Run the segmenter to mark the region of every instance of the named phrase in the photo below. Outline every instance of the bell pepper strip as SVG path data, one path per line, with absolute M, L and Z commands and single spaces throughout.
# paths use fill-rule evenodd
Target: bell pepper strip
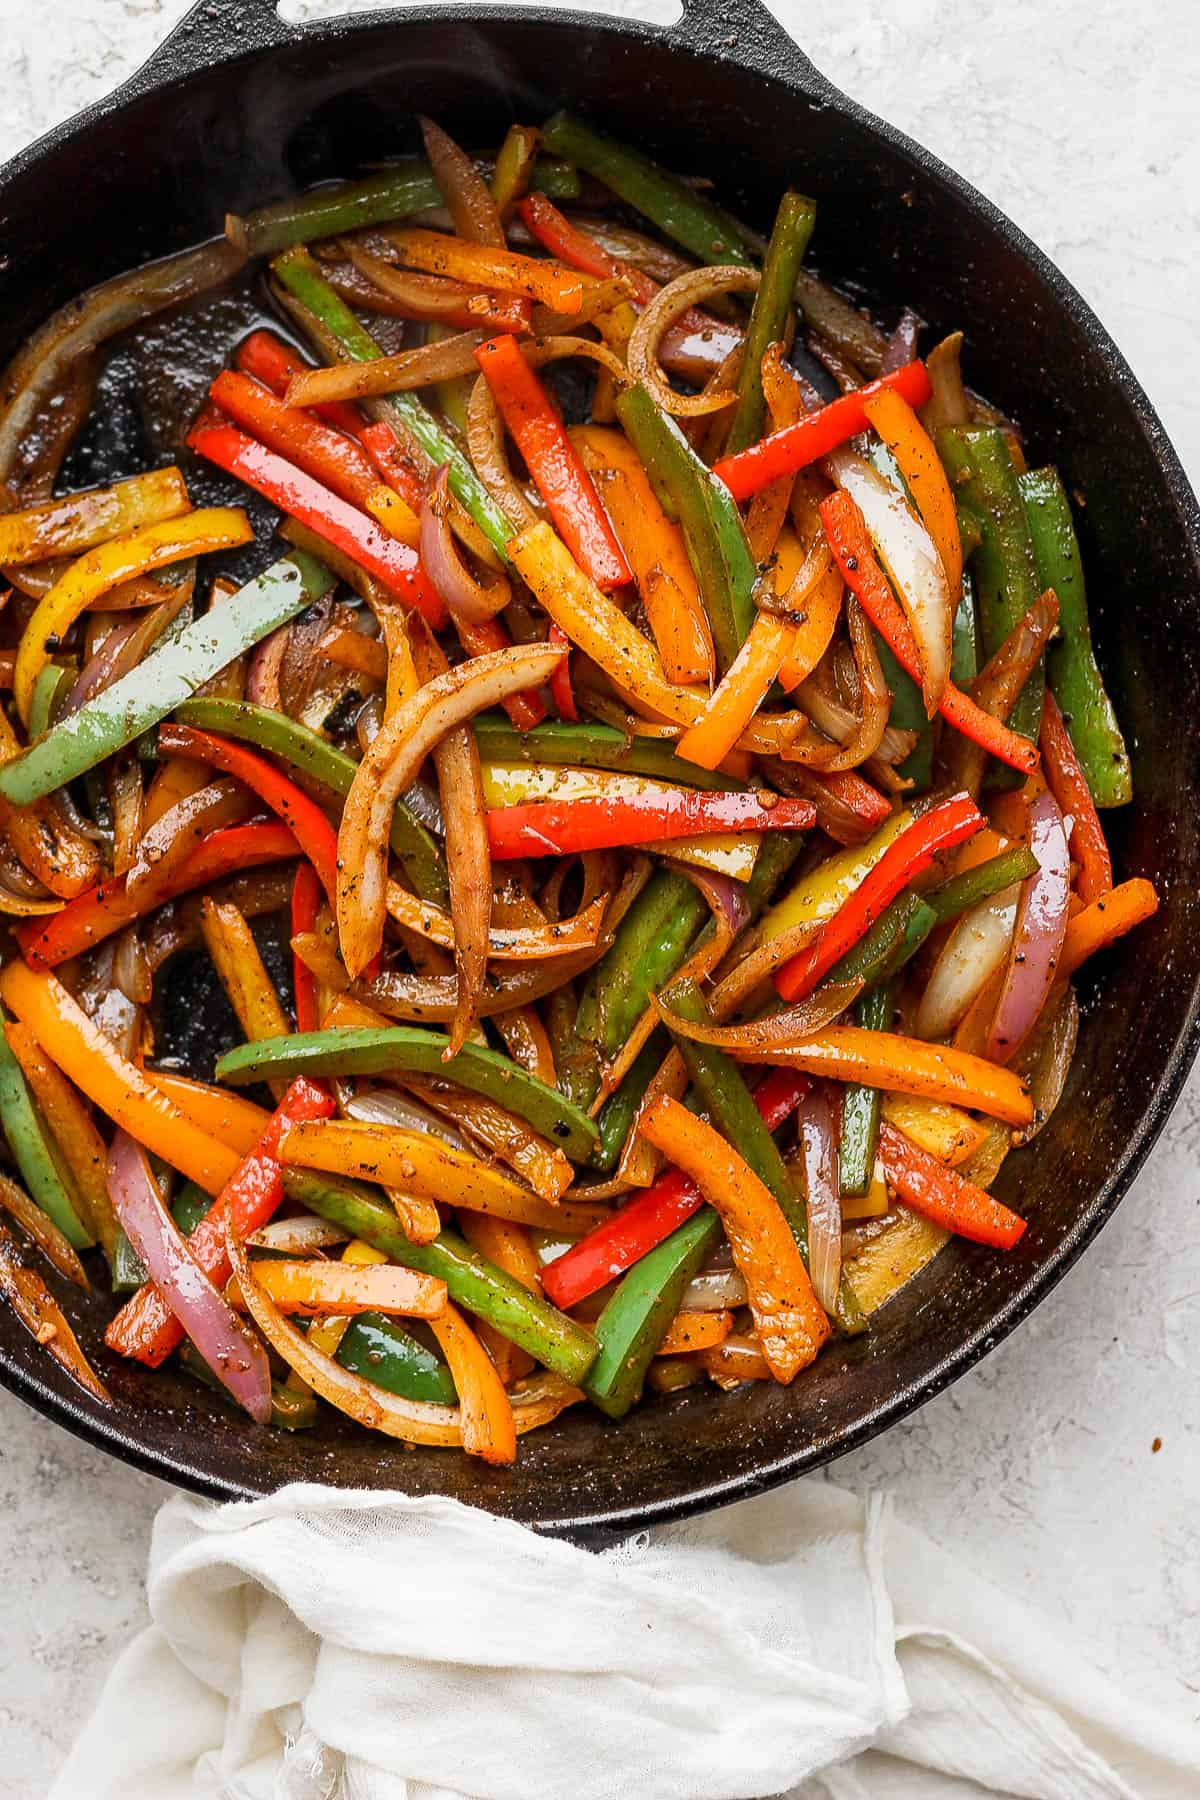
M 904 810 L 891 815 L 866 843 L 853 845 L 833 854 L 799 880 L 772 906 L 763 919 L 758 934 L 760 941 L 767 942 L 803 925 L 821 925 L 830 920 L 851 897 L 854 892 L 891 846 L 913 824 L 913 813 Z
M 1074 887 L 1087 904 L 1111 891 L 1113 885 L 1111 857 L 1093 799 L 1070 733 L 1053 693 L 1047 688 L 1044 699 L 1040 741 L 1045 779 L 1064 816 L 1071 819 L 1069 842 L 1078 870 Z
M 540 1298 L 542 1292 L 539 1258 L 533 1248 L 526 1228 L 487 1216 L 464 1211 L 459 1218 L 460 1228 L 471 1246 Z M 505 1387 L 529 1373 L 534 1366 L 533 1358 L 485 1322 L 479 1321 L 477 1330 Z
M 840 490 L 821 503 L 821 518 L 831 547 L 847 583 L 908 674 L 916 681 L 920 675 L 920 663 L 911 629 L 875 557 L 860 509 L 846 490 Z M 938 709 L 947 722 L 997 758 L 1023 773 L 1031 773 L 1038 765 L 1036 746 L 999 720 L 994 719 L 951 682 L 947 682 Z
M 863 402 L 880 389 L 892 388 L 913 407 L 923 404 L 930 392 L 925 365 L 918 360 L 842 396 L 789 426 L 771 434 L 734 456 L 722 458 L 714 465 L 713 474 L 738 501 L 744 501 L 763 488 L 823 458 L 869 426 Z
M 678 756 L 711 770 L 723 762 L 757 712 L 792 651 L 797 627 L 788 619 L 765 611 L 758 613 L 747 638 L 707 702 L 699 718 L 676 743 Z
M 421 1245 L 409 1242 L 386 1200 L 363 1185 L 292 1168 L 284 1176 L 289 1197 L 387 1255 L 393 1261 L 445 1281 L 451 1300 L 491 1325 L 549 1369 L 574 1382 L 580 1382 L 595 1359 L 596 1345 L 593 1335 L 497 1265 L 470 1248 L 458 1234 L 444 1230 L 433 1243 Z
M 569 661 L 570 641 L 560 626 L 551 624 L 548 642 L 564 651 L 563 659 L 551 675 L 549 686 L 554 705 L 560 721 L 579 723 L 579 714 L 572 687 Z
M 724 449 L 725 458 L 731 458 L 760 439 L 766 415 L 761 372 L 762 359 L 771 344 L 784 341 L 794 302 L 795 285 L 816 220 L 816 202 L 790 189 L 781 198 L 762 265 L 762 277 L 752 307 L 737 384 L 738 399 Z
M 511 648 L 513 640 L 499 617 L 473 623 L 456 617 L 454 627 L 467 654 L 473 657 Z M 548 709 L 539 691 L 535 688 L 507 696 L 501 703 L 514 726 L 522 732 L 533 729 L 546 719 Z M 566 656 L 551 674 L 549 685 L 553 696 L 561 695 L 565 683 L 566 692 L 570 694 L 570 681 Z M 561 638 L 555 637 L 552 626 L 550 642 L 568 649 L 564 633 Z
M 671 1322 L 658 1347 L 657 1356 L 687 1355 L 719 1345 L 730 1334 L 733 1324 L 732 1311 L 706 1312 L 681 1310 Z
M 972 556 L 984 658 L 991 658 L 1043 591 L 1023 501 L 1005 434 L 996 426 L 955 426 L 938 433 L 938 449 L 958 496 L 965 501 L 982 526 L 982 540 Z M 1045 663 L 1038 664 L 1010 715 L 1011 728 L 1036 742 L 1040 722 Z
M 213 1204 L 187 1237 L 189 1251 L 212 1282 L 220 1287 L 229 1278 L 230 1266 L 226 1241 L 226 1220 L 241 1240 L 266 1224 L 280 1205 L 284 1193 L 282 1169 L 277 1155 L 280 1136 L 294 1121 L 328 1119 L 335 1109 L 333 1099 L 320 1087 L 302 1078 L 293 1083 L 268 1122 L 255 1148 L 241 1159 L 231 1154 L 232 1170 L 220 1185 Z M 112 1351 L 157 1368 L 182 1340 L 184 1332 L 154 1284 L 148 1283 L 122 1307 L 109 1326 L 104 1341 Z
M 544 148 L 593 175 L 704 263 L 750 263 L 750 258 L 739 233 L 729 220 L 703 195 L 635 149 L 595 131 L 576 116 L 564 111 L 556 114 L 541 127 Z
M 957 602 L 962 580 L 963 552 L 953 492 L 933 442 L 919 420 L 912 406 L 895 387 L 879 387 L 861 401 L 868 421 L 894 458 L 905 486 L 934 543 L 942 563 L 952 600 Z
M 713 1127 L 665 1095 L 644 1114 L 640 1127 L 644 1135 L 696 1182 L 721 1219 L 736 1263 L 746 1280 L 762 1352 L 775 1379 L 787 1384 L 814 1359 L 830 1332 L 830 1322 L 816 1298 L 797 1245 L 773 1194 L 742 1158 Z
M 452 1081 L 517 1115 L 576 1160 L 586 1160 L 598 1140 L 595 1126 L 581 1109 L 507 1057 L 483 1045 L 468 1042 L 451 1058 L 444 1057 L 450 1041 L 444 1034 L 415 1027 L 389 1025 L 376 1028 L 338 1028 L 239 1045 L 222 1056 L 217 1065 L 216 1080 L 240 1087 L 265 1079 L 380 1074 L 403 1072 Z
M 910 891 L 903 891 L 883 909 L 870 927 L 832 967 L 828 974 L 830 982 L 838 985 L 859 981 L 868 989 L 890 977 L 908 959 L 910 942 L 915 938 L 919 945 L 933 928 L 937 918 L 920 896 Z
M 463 1450 L 495 1465 L 512 1464 L 516 1455 L 516 1432 L 512 1406 L 498 1373 L 480 1339 L 455 1308 L 449 1305 L 429 1323 L 447 1362 L 460 1399 Z
M 841 615 L 844 585 L 840 571 L 832 562 L 811 588 L 796 596 L 795 605 L 788 608 L 799 616 L 799 622 L 794 624 L 792 643 L 778 677 L 781 686 L 790 693 L 817 667 L 828 648 Z M 786 532 L 781 543 L 788 541 Z
M 274 756 L 344 799 L 350 790 L 358 765 L 353 758 L 302 724 L 272 709 L 243 701 L 196 696 L 174 708 L 174 724 L 245 741 Z M 396 802 L 389 842 L 416 894 L 442 907 L 448 903 L 449 889 L 443 860 L 436 842 L 402 801 Z
M 386 235 L 401 264 L 465 283 L 473 287 L 519 294 L 548 306 L 553 311 L 567 316 L 581 312 L 584 284 L 577 272 L 506 250 L 468 242 L 461 238 L 421 228 L 408 227 L 390 230 Z
M 252 1041 L 274 1039 L 291 1028 L 246 918 L 236 906 L 205 895 L 201 903 L 201 935 L 219 979 L 245 1037 Z
M 842 1196 L 862 1197 L 868 1193 L 873 1179 L 880 1130 L 882 1095 L 878 1088 L 856 1083 L 846 1085 L 842 1103 L 841 1131 L 837 1160 L 839 1187 Z M 883 982 L 859 999 L 854 1010 L 855 1023 L 865 1030 L 891 1031 L 895 1013 L 895 991 L 892 982 Z
M 17 935 L 23 954 L 32 967 L 48 969 L 88 950 L 142 915 L 144 908 L 137 898 L 128 896 L 124 875 L 106 881 L 71 902 L 53 917 L 21 927 Z M 192 850 L 174 874 L 168 888 L 150 896 L 150 907 L 245 869 L 298 856 L 300 847 L 290 830 L 283 825 L 255 823 L 230 827 L 209 835 Z
M 890 847 L 814 942 L 776 972 L 775 984 L 779 993 L 790 1004 L 804 998 L 864 934 L 880 914 L 915 877 L 929 867 L 935 856 L 966 839 L 986 824 L 983 815 L 968 795 L 954 795 L 914 820 Z
M 616 1169 L 626 1145 L 638 1111 L 668 1052 L 668 1040 L 663 1032 L 652 1025 L 645 1040 L 613 1090 L 614 1079 L 628 1052 L 626 1046 L 604 1072 L 600 1091 L 592 1102 L 592 1110 L 599 1132 L 599 1143 L 591 1158 L 591 1167 L 607 1175 Z M 643 1029 L 640 1021 L 637 1032 Z
M 989 1128 L 956 1107 L 894 1093 L 883 1094 L 882 1116 L 914 1144 L 941 1162 L 953 1165 L 967 1162 L 987 1139 Z
M 136 669 L 55 726 L 52 732 L 15 759 L 0 766 L 0 798 L 22 807 L 87 772 L 128 744 L 185 701 L 236 658 L 331 590 L 334 578 L 318 561 L 302 553 L 294 553 L 278 562 L 240 590 L 231 603 L 210 611 L 168 642 L 162 641 Z
M 8 1039 L 7 1028 L 0 1032 L 0 1125 L 27 1191 L 75 1250 L 86 1249 L 96 1242 L 94 1234 L 84 1223 L 80 1215 L 82 1203 L 72 1191 L 74 1185 L 32 1099 L 20 1065 Z
M 719 669 L 723 673 L 733 662 L 755 618 L 754 591 L 758 571 L 747 542 L 742 520 L 726 489 L 695 453 L 676 423 L 658 407 L 647 389 L 640 382 L 624 391 L 616 400 L 618 416 L 642 462 L 664 512 L 681 527 L 711 630 Z
M 210 401 L 225 415 L 255 440 L 275 451 L 348 502 L 366 511 L 368 498 L 380 484 L 376 469 L 362 448 L 342 432 L 299 407 L 288 406 L 261 383 L 239 371 L 224 370 L 213 382 L 209 391 Z
M 880 1151 L 887 1179 L 905 1204 L 946 1230 L 970 1240 L 1004 1250 L 1013 1249 L 1026 1230 L 1026 1222 L 985 1191 L 914 1144 L 893 1125 L 884 1120 L 880 1130 Z
M 351 628 L 332 628 L 319 644 L 320 654 L 339 666 L 364 675 L 381 686 L 387 681 L 387 649 L 381 640 Z
M 630 737 L 612 727 L 588 720 L 579 724 L 549 722 L 523 734 L 492 713 L 481 713 L 471 722 L 485 764 L 520 764 L 585 767 L 639 775 L 700 789 L 734 791 L 742 785 L 721 772 L 706 770 L 679 758 L 671 741 L 649 737 Z
M 391 426 L 384 421 L 365 424 L 358 433 L 359 439 L 382 480 L 404 500 L 418 519 L 425 492 L 425 479 L 411 455 L 401 447 Z
M 297 867 L 290 904 L 290 936 L 294 938 L 315 929 L 320 902 L 321 884 L 311 864 L 302 861 Z M 299 957 L 293 954 L 293 991 L 296 1031 L 301 1034 L 316 1032 L 319 1023 L 315 977 Z
M 114 1214 L 105 1176 L 107 1149 L 82 1098 L 25 1025 L 15 1020 L 5 1023 L 4 1032 L 38 1112 L 70 1178 L 81 1224 L 97 1238 L 111 1266 L 121 1230 Z
M 262 1107 L 238 1094 L 164 1070 L 151 1068 L 144 1071 L 149 1082 L 171 1101 L 173 1105 L 199 1129 L 227 1145 L 243 1158 L 253 1150 L 270 1120 L 270 1113 Z
M 27 1330 L 67 1373 L 96 1400 L 105 1405 L 111 1405 L 111 1396 L 87 1360 L 67 1319 L 40 1274 L 26 1265 L 10 1232 L 0 1223 L 0 1291 Z
M 594 1328 L 599 1353 L 583 1386 L 588 1398 L 611 1418 L 622 1418 L 638 1400 L 649 1365 L 679 1308 L 684 1292 L 722 1236 L 720 1219 L 706 1206 L 633 1264 L 604 1308 Z
M 1142 878 L 1133 878 L 1113 888 L 1111 892 L 1095 900 L 1069 920 L 1057 971 L 1058 980 L 1067 980 L 1085 960 L 1154 915 L 1158 909 L 1159 899 L 1152 883 Z
M 1026 844 L 1015 844 L 982 862 L 963 870 L 935 888 L 926 891 L 921 898 L 934 913 L 939 924 L 955 918 L 969 908 L 1036 872 L 1038 861 Z
M 415 552 L 379 527 L 375 521 L 291 462 L 230 425 L 201 423 L 188 437 L 189 448 L 241 480 L 359 563 L 403 603 L 417 609 L 435 628 L 445 623 L 445 608 L 425 576 Z
M 491 389 L 500 412 L 559 531 L 580 566 L 603 591 L 625 585 L 634 579 L 591 481 L 537 373 L 526 360 L 515 337 L 506 335 L 491 339 L 475 350 L 475 358 Z
M 512 527 L 475 473 L 472 465 L 452 437 L 415 392 L 403 392 L 373 404 L 383 409 L 385 431 L 387 417 L 393 417 L 403 432 L 410 435 L 436 468 L 448 463 L 450 490 L 503 558 Z M 381 347 L 324 279 L 312 257 L 302 250 L 290 252 L 276 259 L 271 270 L 285 289 L 317 318 L 347 360 L 370 361 L 382 356 Z M 399 487 L 411 505 L 414 495 Z
M 180 470 L 170 467 L 141 474 L 106 486 L 55 497 L 28 508 L 7 512 L 0 519 L 0 564 L 22 567 L 66 556 L 77 556 L 113 539 L 187 513 L 191 506 Z
M 572 427 L 568 435 L 597 488 L 636 583 L 668 680 L 684 684 L 711 682 L 715 669 L 712 636 L 681 530 L 665 514 L 635 450 L 621 432 L 598 424 Z
M 893 816 L 891 804 L 886 796 L 864 779 L 856 771 L 850 770 L 818 775 L 817 779 L 835 798 L 857 815 L 864 825 L 878 827 Z
M 207 508 L 145 527 L 90 551 L 73 563 L 37 605 L 21 637 L 14 665 L 13 692 L 19 715 L 28 722 L 35 680 L 78 617 L 102 599 L 111 589 L 139 575 L 194 556 L 241 546 L 253 540 L 253 529 L 240 508 Z
M 271 330 L 256 329 L 237 347 L 234 360 L 238 369 L 269 390 L 278 399 L 283 400 L 294 378 L 308 371 L 309 367 L 290 345 Z M 357 408 L 347 402 L 327 402 L 307 410 L 348 436 L 362 441 L 367 422 Z
M 210 1192 L 217 1192 L 237 1164 L 236 1154 L 191 1123 L 113 1044 L 54 976 L 14 960 L 0 975 L 0 998 L 27 1027 L 64 1073 L 91 1101 L 153 1154 L 158 1155 Z
M 337 835 L 321 807 L 270 763 L 244 746 L 190 726 L 168 722 L 159 727 L 159 748 L 166 755 L 188 757 L 229 774 L 246 786 L 287 826 L 317 873 L 332 904 L 336 899 Z
M 263 1258 L 253 1263 L 255 1277 L 281 1311 L 289 1315 L 318 1318 L 332 1313 L 351 1316 L 372 1310 L 385 1314 L 393 1313 L 432 1321 L 444 1313 L 447 1303 L 446 1285 L 439 1280 L 381 1262 L 361 1266 L 315 1260 L 286 1261 Z M 227 1293 L 234 1307 L 242 1305 L 235 1278 Z
M 1103 808 L 1129 803 L 1133 792 L 1128 752 L 1093 651 L 1082 562 L 1069 501 L 1056 468 L 1050 467 L 1023 473 L 1017 479 L 1034 552 L 1039 588 L 1052 587 L 1058 597 L 1060 637 L 1047 653 L 1049 683 L 1069 727 L 1073 745 L 1095 806 Z
M 347 1329 L 333 1348 L 317 1339 L 325 1354 L 334 1354 L 341 1366 L 404 1398 L 453 1406 L 458 1398 L 452 1377 L 441 1358 L 405 1330 L 398 1322 L 369 1311 L 345 1322 Z
M 766 796 L 775 803 L 765 806 L 760 791 L 730 794 L 697 793 L 693 790 L 661 790 L 616 802 L 601 798 L 527 804 L 490 810 L 486 816 L 493 859 L 500 861 L 529 856 L 566 855 L 582 851 L 666 841 L 714 833 L 808 830 L 816 816 L 810 802 Z

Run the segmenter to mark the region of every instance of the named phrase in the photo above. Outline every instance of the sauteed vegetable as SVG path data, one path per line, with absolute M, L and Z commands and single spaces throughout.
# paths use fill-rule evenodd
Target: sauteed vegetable
M 765 242 L 720 207 L 709 189 L 561 114 L 477 159 L 423 118 L 424 157 L 229 219 L 224 240 L 106 283 L 56 314 L 13 359 L 0 386 L 1 912 L 0 1120 L 12 1173 L 0 1176 L 0 1290 L 38 1341 L 100 1402 L 122 1357 L 156 1368 L 173 1356 L 265 1427 L 309 1428 L 324 1404 L 394 1438 L 512 1462 L 518 1437 L 582 1402 L 620 1419 L 648 1390 L 795 1382 L 834 1337 L 855 1333 L 955 1234 L 990 1256 L 1017 1253 L 1027 1224 L 990 1192 L 1007 1155 L 1044 1126 L 1068 1079 L 1078 1026 L 1074 971 L 1156 910 L 1147 881 L 1117 883 L 1098 809 L 1131 802 L 1130 762 L 1093 653 L 1071 503 L 1054 468 L 1028 468 L 1020 428 L 963 384 L 960 332 L 921 351 L 915 314 L 881 326 L 805 266 L 821 244 L 818 206 L 788 191 Z M 190 383 L 188 402 L 89 485 L 87 448 L 157 379 L 146 333 Z M 203 1067 L 172 1054 L 171 969 L 184 956 L 224 992 L 224 1037 Z M 89 1356 L 71 1329 L 65 1284 L 113 1291 L 105 1348 Z

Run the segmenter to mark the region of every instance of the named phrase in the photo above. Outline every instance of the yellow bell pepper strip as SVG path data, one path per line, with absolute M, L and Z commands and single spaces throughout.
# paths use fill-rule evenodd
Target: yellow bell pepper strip
M 710 683 L 715 672 L 712 636 L 682 533 L 664 512 L 635 450 L 620 431 L 599 425 L 572 426 L 568 434 L 595 485 L 630 566 L 668 680 L 680 684 Z
M 238 1094 L 161 1069 L 145 1070 L 147 1080 L 201 1131 L 223 1143 L 243 1157 L 254 1148 L 270 1120 L 270 1113 L 260 1106 Z
M 86 1229 L 94 1233 L 111 1264 L 120 1229 L 113 1210 L 105 1176 L 107 1149 L 80 1095 L 45 1052 L 28 1028 L 18 1021 L 8 1021 L 3 1030 L 48 1131 L 70 1175 L 79 1204 L 79 1216 Z
M 943 1162 L 953 1166 L 968 1160 L 988 1137 L 987 1127 L 957 1107 L 894 1092 L 883 1094 L 881 1115 L 921 1149 Z
M 498 1373 L 479 1337 L 454 1306 L 447 1305 L 441 1314 L 429 1322 L 450 1370 L 459 1398 L 463 1449 L 493 1464 L 512 1464 L 516 1455 L 516 1428 L 511 1403 Z
M 1160 905 L 1153 884 L 1142 878 L 1133 878 L 1113 888 L 1111 892 L 1095 900 L 1069 920 L 1057 972 L 1058 980 L 1066 979 L 1088 958 L 1154 915 Z
M 592 850 L 659 843 L 706 834 L 808 830 L 815 821 L 815 811 L 808 801 L 777 797 L 762 790 L 744 793 L 702 793 L 688 789 L 667 790 L 616 801 L 605 798 L 537 802 L 489 811 L 487 821 L 492 860 L 572 854 Z
M 913 823 L 913 814 L 905 809 L 892 815 L 865 844 L 850 846 L 832 855 L 804 876 L 765 914 L 757 934 L 759 942 L 766 943 L 804 925 L 819 926 L 832 919 L 897 840 Z
M 468 1244 L 540 1299 L 542 1292 L 539 1258 L 530 1241 L 528 1230 L 520 1225 L 464 1210 L 459 1215 L 459 1226 Z M 486 1321 L 479 1320 L 476 1329 L 506 1387 L 533 1369 L 533 1358 Z
M 35 608 L 18 646 L 14 672 L 14 696 L 21 719 L 28 721 L 35 680 L 81 613 L 115 587 L 132 578 L 186 558 L 241 546 L 253 540 L 253 530 L 245 513 L 240 508 L 209 508 L 151 525 L 92 550 L 73 564 Z
M 1113 885 L 1111 857 L 1096 808 L 1070 733 L 1053 693 L 1048 688 L 1044 698 L 1040 740 L 1045 780 L 1065 817 L 1070 818 L 1070 848 L 1078 869 L 1074 884 L 1081 899 L 1089 903 L 1111 891 Z
M 289 1124 L 281 1139 L 279 1155 L 285 1166 L 312 1169 L 409 1191 L 448 1205 L 458 1205 L 517 1223 L 550 1230 L 587 1231 L 597 1222 L 602 1209 L 582 1203 L 552 1203 L 544 1201 L 505 1174 L 476 1157 L 440 1139 L 387 1126 L 339 1120 Z
M 330 591 L 334 578 L 320 563 L 302 553 L 294 553 L 278 562 L 239 591 L 233 601 L 195 621 L 169 642 L 162 642 L 138 667 L 56 726 L 51 734 L 0 768 L 0 798 L 18 807 L 28 805 L 106 760 L 184 702 L 238 656 Z
M 244 914 L 234 905 L 205 896 L 202 901 L 202 934 L 207 950 L 246 1039 L 253 1041 L 276 1039 L 290 1031 L 289 1022 Z M 278 1099 L 282 1094 L 282 1087 L 275 1093 Z
M 8 1301 L 22 1323 L 35 1339 L 76 1382 L 102 1404 L 111 1405 L 111 1396 L 87 1360 L 69 1323 L 40 1274 L 24 1264 L 15 1241 L 5 1226 L 0 1223 L 0 1292 Z
M 75 1250 L 89 1248 L 96 1240 L 81 1218 L 81 1205 L 66 1167 L 53 1141 L 48 1138 L 44 1123 L 32 1099 L 23 1074 L 8 1039 L 7 1026 L 0 1034 L 0 1126 L 27 1190 Z
M 715 769 L 732 750 L 758 710 L 793 651 L 797 628 L 790 618 L 763 611 L 758 614 L 746 640 L 706 704 L 700 717 L 677 742 L 678 755 L 709 770 Z
M 885 1121 L 880 1128 L 880 1153 L 888 1181 L 907 1205 L 946 1230 L 976 1242 L 1004 1250 L 1012 1249 L 1026 1231 L 1026 1222 L 982 1189 L 913 1144 L 896 1127 Z
M 912 499 L 936 547 L 943 566 L 952 601 L 956 605 L 962 582 L 963 553 L 954 496 L 935 446 L 909 402 L 895 388 L 880 388 L 861 402 L 868 421 L 894 457 Z
M 77 556 L 109 540 L 189 512 L 190 504 L 183 478 L 178 468 L 170 467 L 141 474 L 110 485 L 50 499 L 30 508 L 6 513 L 0 519 L 0 564 L 24 566 L 66 556 Z
M 237 1154 L 193 1125 L 139 1069 L 125 1059 L 54 976 L 15 960 L 0 973 L 0 998 L 29 1029 L 70 1080 L 102 1111 L 146 1148 L 211 1193 L 217 1193 L 237 1167 Z
M 773 1194 L 714 1128 L 668 1096 L 661 1096 L 642 1116 L 639 1127 L 644 1136 L 695 1182 L 721 1219 L 736 1263 L 747 1283 L 749 1303 L 765 1358 L 775 1379 L 786 1384 L 814 1360 L 831 1331 L 829 1319 L 819 1304 L 796 1243 Z
M 725 457 L 734 456 L 761 437 L 766 414 L 761 368 L 762 359 L 771 345 L 785 340 L 799 270 L 816 221 L 816 202 L 790 189 L 781 198 L 763 261 L 762 277 L 751 312 L 737 384 L 738 400 L 724 448 Z
M 312 1259 L 295 1261 L 259 1259 L 253 1265 L 255 1277 L 281 1311 L 292 1316 L 321 1318 L 331 1313 L 350 1317 L 369 1310 L 433 1320 L 445 1312 L 447 1301 L 446 1283 L 429 1276 L 387 1264 L 372 1252 L 369 1263 L 363 1266 Z M 227 1297 L 235 1307 L 243 1305 L 235 1280 L 230 1286 Z
M 386 234 L 401 263 L 480 288 L 520 294 L 543 303 L 557 313 L 568 315 L 580 313 L 585 283 L 578 273 L 548 260 L 538 260 L 501 249 L 475 244 L 438 232 L 414 227 L 393 229 Z

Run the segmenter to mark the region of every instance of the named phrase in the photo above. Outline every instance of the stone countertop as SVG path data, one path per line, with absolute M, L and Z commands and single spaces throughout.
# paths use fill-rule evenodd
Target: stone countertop
M 1200 1344 L 1196 1330 L 1200 1297 L 1200 1079 L 1194 1078 L 1147 1167 L 1101 1239 L 1031 1319 L 980 1367 L 882 1439 L 834 1465 L 831 1478 L 859 1489 L 890 1487 L 904 1513 L 983 1572 L 1073 1628 L 1097 1662 L 1138 1695 L 1193 1720 L 1200 1709 Z M 1200 481 L 1200 309 L 1194 275 L 1200 242 L 1194 97 L 1200 70 L 1200 17 L 1190 0 L 1164 0 L 1147 16 L 1114 0 L 983 0 L 967 14 L 940 0 L 849 0 L 812 15 L 776 0 L 804 47 L 834 82 L 950 161 L 1038 240 L 1097 308 L 1155 401 L 1194 480 Z M 113 1655 L 145 1618 L 142 1584 L 151 1517 L 169 1489 L 77 1442 L 0 1392 L 0 1591 L 5 1595 L 0 1653 L 0 1800 L 40 1800 Z M 0 0 L 0 156 L 117 84 L 187 9 L 185 0 L 53 0 L 53 31 L 27 0 Z M 293 18 L 353 9 L 323 0 L 289 0 Z

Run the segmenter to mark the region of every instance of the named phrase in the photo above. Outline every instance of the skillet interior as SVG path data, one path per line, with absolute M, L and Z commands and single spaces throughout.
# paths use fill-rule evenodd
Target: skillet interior
M 1046 1293 L 1114 1207 L 1161 1126 L 1195 1047 L 1198 985 L 1200 734 L 1200 566 L 1195 502 L 1145 398 L 1085 305 L 1017 231 L 931 158 L 836 95 L 763 12 L 702 7 L 669 34 L 609 20 L 463 7 L 360 19 L 289 35 L 260 0 L 222 0 L 199 9 L 127 90 L 19 158 L 0 178 L 0 249 L 8 273 L 0 303 L 0 351 L 6 356 L 55 305 L 105 276 L 218 231 L 222 215 L 414 147 L 413 112 L 428 110 L 469 143 L 493 142 L 512 117 L 536 119 L 566 101 L 687 170 L 718 175 L 721 197 L 763 227 L 781 187 L 793 181 L 821 202 L 812 264 L 839 283 L 859 286 L 886 319 L 910 302 L 936 331 L 966 325 L 970 378 L 1022 420 L 1037 459 L 1057 461 L 1076 499 L 1101 662 L 1132 747 L 1138 805 L 1126 818 L 1108 815 L 1121 872 L 1151 876 L 1165 899 L 1159 916 L 1082 981 L 1086 1023 L 1065 1099 L 1037 1144 L 1007 1162 L 998 1192 L 1032 1221 L 1017 1251 L 1005 1258 L 956 1242 L 881 1315 L 871 1336 L 828 1351 L 791 1391 L 754 1384 L 731 1395 L 699 1391 L 645 1406 L 617 1428 L 581 1408 L 523 1444 L 517 1468 L 500 1472 L 446 1453 L 409 1451 L 326 1419 L 314 1434 L 261 1433 L 189 1380 L 101 1361 L 117 1402 L 110 1416 L 80 1397 L 5 1312 L 0 1312 L 0 1379 L 61 1422 L 164 1477 L 221 1496 L 265 1491 L 296 1478 L 444 1493 L 554 1529 L 577 1531 L 661 1518 L 753 1492 L 858 1445 L 972 1364 Z M 83 1308 L 84 1346 L 97 1350 L 107 1308 Z M 93 475 L 129 473 L 117 458 Z

